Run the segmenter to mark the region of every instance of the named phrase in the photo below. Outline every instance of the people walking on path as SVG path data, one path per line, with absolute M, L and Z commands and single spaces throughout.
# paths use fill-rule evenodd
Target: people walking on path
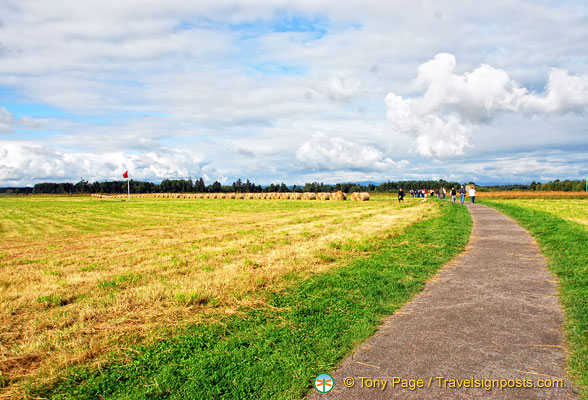
M 400 188 L 398 192 L 398 199 L 399 203 L 402 202 L 404 202 L 404 193 L 402 188 Z
M 461 198 L 461 204 L 464 204 L 465 200 L 465 197 L 466 191 L 463 185 L 461 185 L 461 187 L 459 191 Z
M 474 204 L 475 202 L 476 191 L 474 186 L 472 185 L 469 190 L 469 195 L 471 202 L 471 204 Z
M 444 186 L 442 189 L 442 198 L 445 199 L 446 197 L 446 190 Z
M 455 188 L 456 187 L 452 187 L 450 194 L 451 194 L 452 200 L 455 204 L 456 198 L 456 196 L 457 192 Z

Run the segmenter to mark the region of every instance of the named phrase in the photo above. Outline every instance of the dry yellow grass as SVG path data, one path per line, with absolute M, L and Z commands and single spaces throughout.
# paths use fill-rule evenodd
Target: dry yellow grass
M 219 200 L 194 201 L 172 198 L 135 199 L 129 203 L 110 199 L 37 197 L 0 199 L 0 373 L 12 383 L 2 391 L 11 395 L 16 394 L 23 377 L 35 376 L 50 380 L 66 365 L 100 359 L 106 352 L 153 339 L 169 328 L 199 321 L 208 312 L 234 312 L 238 306 L 254 306 L 260 302 L 259 289 L 282 284 L 282 275 L 319 273 L 361 254 L 361 244 L 402 231 L 408 225 L 437 214 L 439 208 L 433 203 L 423 204 L 416 201 L 400 206 L 391 197 L 377 196 L 368 202 L 234 201 Z

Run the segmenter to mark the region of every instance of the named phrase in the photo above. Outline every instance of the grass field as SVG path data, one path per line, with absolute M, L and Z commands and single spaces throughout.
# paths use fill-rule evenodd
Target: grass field
M 588 200 L 556 200 L 546 199 L 520 200 L 483 201 L 483 203 L 494 207 L 515 219 L 535 237 L 543 253 L 548 259 L 549 268 L 558 278 L 558 287 L 565 314 L 565 326 L 566 338 L 569 349 L 567 367 L 568 371 L 582 392 L 582 399 L 588 399 L 588 209 Z
M 582 191 L 571 192 L 555 191 L 499 191 L 487 192 L 477 191 L 476 196 L 479 199 L 588 199 L 588 192 Z
M 422 288 L 425 282 L 444 263 L 462 250 L 468 239 L 471 221 L 465 207 L 437 201 L 422 203 L 413 198 L 401 206 L 390 196 L 376 196 L 366 203 L 273 200 L 171 199 L 102 200 L 83 197 L 0 197 L 0 373 L 0 399 L 22 396 L 63 399 L 78 398 L 195 398 L 301 399 L 317 374 L 331 370 L 355 346 L 371 335 L 382 317 L 391 313 Z M 588 246 L 588 201 L 576 199 L 485 199 L 481 201 L 506 213 L 526 227 L 537 240 L 559 282 L 559 289 L 566 316 L 566 336 L 570 350 L 567 370 L 581 388 L 588 387 L 588 264 L 585 250 Z
M 420 290 L 439 267 L 463 250 L 469 238 L 471 219 L 465 207 L 446 203 L 437 203 L 435 217 L 411 225 L 398 234 L 377 241 L 377 249 L 364 257 L 358 257 L 318 274 L 293 276 L 282 288 L 262 290 L 265 303 L 254 307 L 242 307 L 234 315 L 218 314 L 216 320 L 187 327 L 182 333 L 146 346 L 134 347 L 111 359 L 99 369 L 88 366 L 72 369 L 54 386 L 42 386 L 32 391 L 31 398 L 78 399 L 300 399 L 311 388 L 313 379 L 320 373 L 330 371 L 356 346 L 372 334 L 385 316 L 389 315 Z
M 578 223 L 588 227 L 588 199 L 585 200 L 577 199 L 519 199 L 517 200 L 506 200 L 499 202 L 502 204 L 508 204 L 520 207 L 528 208 L 533 210 L 545 212 L 569 221 Z
M 400 205 L 392 197 L 380 196 L 363 203 L 353 202 L 283 201 L 200 199 L 139 199 L 127 202 L 79 197 L 0 197 L 0 383 L 4 397 L 22 393 L 22 384 L 32 377 L 38 382 L 50 383 L 65 366 L 103 362 L 107 353 L 121 353 L 130 346 L 155 342 L 175 330 L 193 323 L 212 320 L 238 313 L 244 308 L 253 309 L 266 306 L 268 300 L 262 293 L 276 292 L 298 278 L 323 273 L 378 249 L 385 239 L 398 234 L 419 221 L 440 217 L 439 204 L 413 201 Z

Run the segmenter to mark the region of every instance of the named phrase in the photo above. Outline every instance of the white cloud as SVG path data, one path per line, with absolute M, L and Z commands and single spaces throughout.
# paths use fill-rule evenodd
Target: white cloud
M 56 181 L 77 181 L 82 177 L 88 181 L 101 180 L 121 180 L 123 171 L 129 170 L 131 179 L 154 180 L 195 177 L 203 176 L 207 180 L 210 172 L 215 173 L 209 166 L 205 172 L 201 161 L 195 159 L 187 152 L 171 150 L 165 150 L 135 154 L 125 154 L 121 152 L 116 152 L 99 154 L 75 152 L 71 152 L 40 146 L 34 143 L 0 142 L 0 182 L 6 185 L 16 185 L 27 184 L 31 182 Z
M 466 169 L 473 179 L 488 182 L 529 182 L 534 180 L 543 182 L 556 179 L 560 179 L 572 170 L 577 179 L 582 176 L 581 165 L 588 161 L 586 154 L 582 152 L 541 151 L 539 152 L 519 153 L 506 156 L 476 159 L 466 159 L 462 165 L 455 169 L 462 173 Z
M 0 140 L 23 140 L 29 148 L 46 147 L 52 151 L 37 154 L 55 174 L 69 156 L 92 160 L 93 170 L 72 159 L 72 164 L 99 177 L 111 177 L 110 165 L 119 168 L 115 154 L 140 154 L 154 168 L 143 167 L 145 177 L 191 173 L 231 179 L 251 177 L 258 183 L 312 179 L 328 181 L 371 180 L 438 174 L 441 164 L 431 158 L 479 154 L 492 147 L 495 158 L 526 149 L 520 133 L 530 131 L 523 114 L 538 120 L 550 114 L 549 128 L 533 132 L 533 148 L 569 148 L 586 143 L 586 116 L 575 114 L 573 126 L 557 115 L 584 110 L 588 56 L 586 11 L 568 3 L 532 2 L 484 2 L 470 8 L 463 0 L 434 2 L 302 0 L 294 3 L 285 0 L 219 1 L 96 0 L 72 1 L 3 0 L 0 27 L 0 105 Z M 296 151 L 306 142 L 317 145 L 315 158 L 300 162 Z M 500 125 L 500 140 L 490 140 L 485 134 L 499 125 L 495 116 L 503 114 L 515 123 Z M 412 163 L 404 170 L 395 169 L 391 160 L 409 159 Z M 447 54 L 419 66 L 441 50 L 456 54 L 459 64 Z M 395 130 L 401 134 L 389 135 L 386 129 L 386 111 Z M 345 163 L 329 152 L 337 145 L 342 149 Z M 319 140 L 305 135 L 321 131 L 332 139 Z M 30 183 L 41 168 L 32 164 Z M 146 154 L 172 154 L 170 160 Z M 10 178 L 4 169 L 1 184 Z M 301 164 L 316 171 L 300 170 Z M 393 87 L 387 103 L 382 101 Z M 578 171 L 569 166 L 569 175 Z
M 13 130 L 13 126 L 15 122 L 13 115 L 5 108 L 4 107 L 0 107 L 0 133 L 12 132 Z
M 582 112 L 586 110 L 588 106 L 588 74 L 573 76 L 569 75 L 568 71 L 560 69 L 554 69 L 550 72 L 544 95 L 540 96 L 534 94 L 522 95 L 520 100 L 521 104 L 520 108 L 527 113 L 540 114 L 545 114 L 549 113 L 558 114 L 564 114 L 570 112 Z
M 384 171 L 394 169 L 401 169 L 406 167 L 407 161 L 396 162 L 384 155 L 381 151 L 374 147 L 350 142 L 340 137 L 329 137 L 322 133 L 318 133 L 310 140 L 303 143 L 296 152 L 296 159 L 309 168 L 335 171 L 338 170 L 351 170 L 356 169 L 368 171 Z
M 441 53 L 419 67 L 416 84 L 425 91 L 420 97 L 406 99 L 393 93 L 386 95 L 387 116 L 394 128 L 398 131 L 412 133 L 415 137 L 416 150 L 424 156 L 444 157 L 463 154 L 472 133 L 480 123 L 486 122 L 501 114 L 519 112 L 529 115 L 534 114 L 546 116 L 571 112 L 583 112 L 588 106 L 588 75 L 570 76 L 567 71 L 555 69 L 550 72 L 548 82 L 543 93 L 530 92 L 513 81 L 505 71 L 484 64 L 471 72 L 455 74 L 456 60 L 454 55 Z
M 349 101 L 358 91 L 361 85 L 361 81 L 354 79 L 343 79 L 338 77 L 332 76 L 327 80 L 326 85 L 326 91 L 327 95 L 331 100 L 340 101 Z
M 36 129 L 40 129 L 42 126 L 42 122 L 35 119 L 27 116 L 16 117 L 13 113 L 9 112 L 5 107 L 0 107 L 0 134 L 7 133 L 13 133 L 19 129 L 17 128 Z

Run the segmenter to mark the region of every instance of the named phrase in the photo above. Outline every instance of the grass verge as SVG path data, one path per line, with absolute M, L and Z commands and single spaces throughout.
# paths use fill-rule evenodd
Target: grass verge
M 31 389 L 31 395 L 56 399 L 93 399 L 97 398 L 138 399 L 297 399 L 303 397 L 318 374 L 332 370 L 351 350 L 374 332 L 383 317 L 392 313 L 422 288 L 425 282 L 446 262 L 462 251 L 468 241 L 471 228 L 471 218 L 466 208 L 448 203 L 441 203 L 441 216 L 408 227 L 403 234 L 387 239 L 376 253 L 306 279 L 296 278 L 282 291 L 264 294 L 267 305 L 259 308 L 242 310 L 237 315 L 220 317 L 218 322 L 192 326 L 182 334 L 150 346 L 139 347 L 129 352 L 126 359 L 114 359 L 99 370 L 78 367 L 71 370 L 57 386 Z
M 523 206 L 491 201 L 482 202 L 495 208 L 516 220 L 534 236 L 542 252 L 548 259 L 548 265 L 551 271 L 558 277 L 560 298 L 565 312 L 565 328 L 567 342 L 569 350 L 567 365 L 568 372 L 581 391 L 583 400 L 588 400 L 588 260 L 586 256 L 588 247 L 588 231 L 581 224 L 565 220 L 551 213 L 527 208 Z

